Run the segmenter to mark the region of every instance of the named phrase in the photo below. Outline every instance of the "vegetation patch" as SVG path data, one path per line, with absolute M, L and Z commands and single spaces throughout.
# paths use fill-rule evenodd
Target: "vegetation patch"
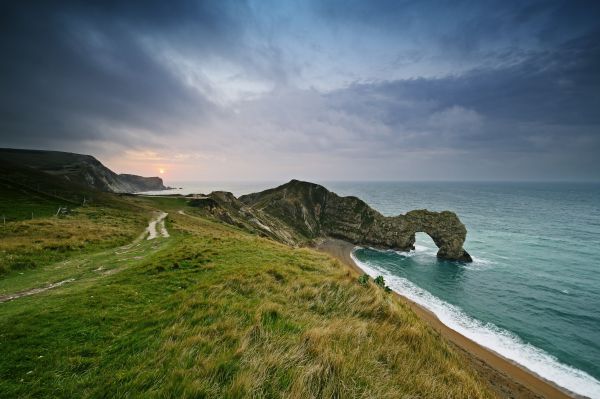
M 369 275 L 365 273 L 358 277 L 358 281 L 360 285 L 365 286 L 367 286 L 369 281 Z

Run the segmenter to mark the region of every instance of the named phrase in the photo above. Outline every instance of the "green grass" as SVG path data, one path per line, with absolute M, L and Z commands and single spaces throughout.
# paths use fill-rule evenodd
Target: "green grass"
M 97 192 L 88 188 L 76 185 L 58 177 L 20 165 L 7 162 L 5 159 L 0 159 L 0 216 L 9 221 L 46 217 L 56 214 L 58 207 L 67 207 L 71 208 L 81 205 L 84 199 L 90 203 L 105 200 L 112 197 L 107 194 Z
M 142 202 L 151 204 L 156 207 L 167 212 L 171 211 L 175 212 L 179 210 L 185 210 L 187 207 L 188 199 L 184 198 L 185 197 L 173 196 L 169 197 L 165 196 L 148 196 L 139 198 Z
M 24 269 L 16 271 L 7 277 L 0 279 L 0 296 L 45 286 L 65 280 L 72 279 L 76 281 L 108 275 L 118 272 L 131 265 L 137 263 L 141 260 L 152 255 L 166 244 L 167 240 L 154 240 L 150 241 L 143 239 L 122 246 L 69 257 L 68 259 L 35 269 Z
M 99 192 L 92 189 L 72 184 L 61 178 L 23 166 L 9 163 L 2 159 L 0 163 L 0 277 L 13 273 L 25 274 L 34 269 L 39 269 L 70 257 L 93 253 L 103 249 L 111 248 L 131 242 L 141 231 L 151 216 L 151 209 L 155 208 L 152 204 L 124 196 Z M 68 207 L 68 215 L 55 216 L 59 207 Z
M 68 259 L 29 271 L 25 274 L 11 273 L 0 280 L 0 289 L 9 293 L 77 275 L 75 281 L 54 290 L 0 304 L 0 397 L 137 397 L 152 398 L 293 397 L 298 398 L 349 397 L 466 398 L 493 397 L 490 390 L 465 361 L 438 334 L 421 322 L 407 306 L 372 283 L 359 285 L 356 274 L 330 257 L 309 249 L 294 249 L 216 222 L 176 212 L 185 200 L 156 199 L 131 199 L 130 212 L 143 220 L 150 205 L 170 212 L 166 225 L 172 237 L 141 242 L 126 255 L 115 249 L 72 255 Z M 111 274 L 95 271 L 101 265 L 119 271 Z
M 34 218 L 47 217 L 55 215 L 59 207 L 67 206 L 71 207 L 72 203 L 29 191 L 13 185 L 8 182 L 0 180 L 0 228 L 6 222 L 29 219 Z
M 114 206 L 104 206 L 98 205 L 74 208 L 69 216 L 61 217 L 43 217 L 27 220 L 9 222 L 0 225 L 0 276 L 11 273 L 24 273 L 32 269 L 42 268 L 53 263 L 75 256 L 95 252 L 102 249 L 111 248 L 129 243 L 143 230 L 151 216 L 150 208 L 143 208 L 132 205 L 125 206 L 116 201 Z

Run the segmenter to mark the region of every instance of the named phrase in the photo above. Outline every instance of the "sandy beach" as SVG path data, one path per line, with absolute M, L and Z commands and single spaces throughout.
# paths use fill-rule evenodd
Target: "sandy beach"
M 444 325 L 433 313 L 398 293 L 393 293 L 401 300 L 408 304 L 415 313 L 437 331 L 468 359 L 481 376 L 489 381 L 491 386 L 500 397 L 519 398 L 527 399 L 532 398 L 574 398 L 578 396 L 568 393 L 551 382 L 543 379 L 512 361 L 484 347 Z M 364 273 L 351 257 L 354 245 L 345 241 L 334 239 L 327 239 L 317 244 L 317 249 L 338 259 L 353 270 L 358 275 Z

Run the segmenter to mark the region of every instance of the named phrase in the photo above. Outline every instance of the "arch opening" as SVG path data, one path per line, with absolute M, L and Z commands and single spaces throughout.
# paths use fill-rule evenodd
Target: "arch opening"
M 435 255 L 438 250 L 438 246 L 437 246 L 432 238 L 427 233 L 423 232 L 415 232 L 414 250 L 417 252 L 431 253 L 431 254 Z

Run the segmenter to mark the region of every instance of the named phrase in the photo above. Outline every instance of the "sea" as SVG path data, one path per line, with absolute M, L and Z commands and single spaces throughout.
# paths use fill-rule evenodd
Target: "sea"
M 417 233 L 415 250 L 407 252 L 388 251 L 356 247 L 352 257 L 371 277 L 382 275 L 389 287 L 432 311 L 444 324 L 476 342 L 521 365 L 540 376 L 574 393 L 592 398 L 600 398 L 600 183 L 424 182 L 318 182 L 338 194 L 357 196 L 386 216 L 397 215 L 414 209 L 449 210 L 456 212 L 468 230 L 465 248 L 475 260 L 471 263 L 450 262 L 437 259 L 435 244 L 426 233 Z M 177 182 L 179 189 L 159 193 L 207 193 L 214 190 L 225 190 L 240 195 L 276 186 L 284 182 Z

